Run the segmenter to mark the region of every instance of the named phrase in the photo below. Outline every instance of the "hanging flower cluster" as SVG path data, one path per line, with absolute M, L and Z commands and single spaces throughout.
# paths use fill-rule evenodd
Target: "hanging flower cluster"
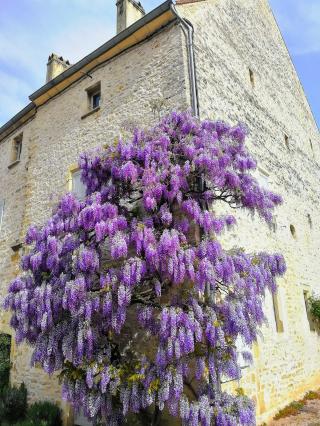
M 245 208 L 257 213 L 267 221 L 271 221 L 273 209 L 282 202 L 279 196 L 261 188 L 250 173 L 257 166 L 245 147 L 246 129 L 242 126 L 231 127 L 222 122 L 199 121 L 186 113 L 172 113 L 150 131 L 136 130 L 131 140 L 119 140 L 106 148 L 81 155 L 79 164 L 88 193 L 84 201 L 77 200 L 71 193 L 64 196 L 50 219 L 42 228 L 31 226 L 25 239 L 31 250 L 22 259 L 23 273 L 10 284 L 5 306 L 13 311 L 11 322 L 18 343 L 25 341 L 34 347 L 32 363 L 42 366 L 49 374 L 60 370 L 64 397 L 77 408 L 82 408 L 89 418 L 102 419 L 105 425 L 120 424 L 128 413 L 153 410 L 156 417 L 163 411 L 179 417 L 185 425 L 251 425 L 255 423 L 254 404 L 242 394 L 229 395 L 221 391 L 221 378 L 238 379 L 240 375 L 236 342 L 240 338 L 249 347 L 256 339 L 258 328 L 264 321 L 263 300 L 266 289 L 276 291 L 275 279 L 286 271 L 283 256 L 263 253 L 247 254 L 241 249 L 225 251 L 218 239 L 222 232 L 235 224 L 235 217 L 230 214 L 220 216 L 214 212 L 215 205 L 226 203 L 226 207 Z M 244 353 L 243 357 L 250 358 L 250 353 Z

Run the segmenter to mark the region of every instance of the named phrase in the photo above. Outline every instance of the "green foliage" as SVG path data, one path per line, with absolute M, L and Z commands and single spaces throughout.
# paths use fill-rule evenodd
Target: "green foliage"
M 305 401 L 312 400 L 316 400 L 320 399 L 320 393 L 318 392 L 312 391 L 310 391 L 306 393 L 303 399 Z
M 61 426 L 62 424 L 61 415 L 61 411 L 59 407 L 53 403 L 46 401 L 40 401 L 35 403 L 34 403 L 28 408 L 27 413 L 27 419 L 31 421 L 31 424 L 35 426 L 41 425 L 48 426 Z
M 15 422 L 19 420 L 24 418 L 27 408 L 27 390 L 24 384 L 22 383 L 19 388 L 14 386 L 3 389 L 0 400 L 0 420 L 6 420 L 9 422 Z
M 10 366 L 11 368 L 10 358 L 11 340 L 11 336 L 6 334 L 0 334 L 0 390 L 8 386 L 9 382 Z
M 35 422 L 31 420 L 26 419 L 24 420 L 19 421 L 13 425 L 16 426 L 47 426 L 47 423 L 44 421 L 39 422 Z
M 311 315 L 317 320 L 320 320 L 320 298 L 313 295 L 313 296 L 310 297 L 308 303 L 309 301 L 310 311 Z

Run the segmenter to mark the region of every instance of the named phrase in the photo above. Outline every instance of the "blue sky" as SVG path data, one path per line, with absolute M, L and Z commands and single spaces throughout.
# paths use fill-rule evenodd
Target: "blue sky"
M 43 85 L 45 77 L 47 56 L 54 51 L 74 63 L 115 35 L 115 0 L 0 0 L 0 126 L 26 105 L 30 94 Z M 320 126 L 320 85 L 319 81 L 320 67 L 320 0 L 269 0 L 285 39 L 315 116 Z M 162 0 L 142 0 L 147 12 L 160 4 Z

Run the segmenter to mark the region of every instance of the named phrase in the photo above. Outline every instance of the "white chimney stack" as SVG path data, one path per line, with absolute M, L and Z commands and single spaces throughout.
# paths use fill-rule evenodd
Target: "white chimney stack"
M 124 30 L 145 15 L 145 11 L 143 7 L 140 2 L 136 2 L 135 0 L 118 0 L 116 4 L 117 8 L 117 34 Z
M 67 69 L 70 65 L 69 61 L 68 60 L 64 60 L 62 56 L 60 58 L 57 54 L 53 53 L 49 56 L 47 66 L 46 83 L 47 83 L 53 79 Z

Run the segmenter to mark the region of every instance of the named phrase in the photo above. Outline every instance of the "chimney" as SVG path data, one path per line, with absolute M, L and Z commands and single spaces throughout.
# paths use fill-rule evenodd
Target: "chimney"
M 67 69 L 70 65 L 69 61 L 68 60 L 64 60 L 62 56 L 60 57 L 54 53 L 53 53 L 49 56 L 47 66 L 46 83 L 47 83 L 53 79 Z
M 136 2 L 135 0 L 117 0 L 116 7 L 117 5 L 117 34 L 124 30 L 145 15 L 145 11 L 143 7 L 140 2 Z

